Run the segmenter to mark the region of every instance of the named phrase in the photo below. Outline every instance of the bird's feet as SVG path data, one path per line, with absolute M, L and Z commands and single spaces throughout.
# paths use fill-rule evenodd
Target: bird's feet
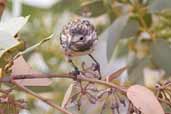
M 90 58 L 95 62 L 95 66 L 94 71 L 98 71 L 99 75 L 98 79 L 101 80 L 102 77 L 100 68 L 100 64 L 99 64 L 97 60 L 96 62 L 96 59 L 90 54 L 89 53 Z
M 102 76 L 101 77 L 100 65 L 99 63 L 96 63 L 94 69 L 94 71 L 97 71 L 99 75 L 98 79 L 101 80 Z
M 72 79 L 77 80 L 78 79 L 78 75 L 80 75 L 80 71 L 76 68 L 72 73 L 72 75 L 76 76 Z

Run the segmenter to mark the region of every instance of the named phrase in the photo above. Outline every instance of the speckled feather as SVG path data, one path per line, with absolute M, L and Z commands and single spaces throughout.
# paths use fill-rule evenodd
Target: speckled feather
M 97 35 L 94 26 L 87 20 L 83 20 L 77 19 L 70 22 L 65 26 L 64 26 L 63 30 L 60 35 L 60 43 L 65 52 L 66 55 L 71 56 L 75 56 L 84 55 L 92 52 L 94 49 L 95 42 L 97 41 Z

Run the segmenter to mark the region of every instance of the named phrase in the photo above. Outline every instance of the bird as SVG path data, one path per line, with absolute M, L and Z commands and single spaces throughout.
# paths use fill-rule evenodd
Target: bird
M 72 58 L 73 57 L 87 55 L 95 62 L 95 69 L 93 70 L 97 70 L 99 74 L 99 79 L 101 79 L 100 65 L 96 59 L 92 56 L 92 52 L 94 51 L 94 48 L 98 40 L 97 34 L 95 29 L 94 25 L 89 22 L 91 21 L 79 19 L 75 19 L 71 21 L 64 26 L 63 29 L 60 34 L 60 44 L 67 58 L 69 63 L 71 63 L 75 70 L 75 73 L 78 75 L 80 72 L 77 66 L 73 63 Z

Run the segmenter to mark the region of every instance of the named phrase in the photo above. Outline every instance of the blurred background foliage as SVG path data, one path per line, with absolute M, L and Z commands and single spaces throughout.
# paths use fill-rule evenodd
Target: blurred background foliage
M 132 84 L 136 83 L 145 85 L 149 87 L 154 87 L 155 83 L 163 79 L 169 79 L 171 72 L 171 60 L 170 62 L 171 54 L 170 44 L 171 32 L 170 33 L 171 25 L 171 0 L 8 0 L 7 7 L 2 17 L 2 21 L 15 16 L 25 16 L 30 15 L 30 18 L 27 24 L 22 30 L 19 35 L 19 38 L 25 42 L 25 47 L 28 48 L 53 33 L 55 33 L 55 37 L 49 41 L 24 56 L 28 63 L 35 69 L 44 72 L 58 73 L 71 71 L 72 67 L 65 61 L 65 57 L 61 50 L 59 42 L 59 35 L 64 25 L 73 19 L 78 18 L 87 19 L 91 21 L 96 27 L 99 39 L 94 55 L 103 67 L 102 70 L 103 76 L 113 72 L 117 69 L 125 65 L 128 65 L 128 70 L 121 76 L 120 81 L 121 84 Z M 42 95 L 50 98 L 57 103 L 61 104 L 63 98 L 66 90 L 70 83 L 70 81 L 63 79 L 54 79 L 52 85 L 48 87 L 31 87 L 34 91 L 38 92 Z M 28 100 L 29 106 L 29 110 L 22 110 L 20 114 L 35 114 L 39 113 L 44 114 L 56 114 L 55 110 L 38 100 L 33 100 L 33 98 L 25 94 L 17 92 L 13 94 L 20 98 L 22 97 Z M 79 64 L 83 60 L 89 63 L 87 58 L 82 57 L 76 59 L 75 62 Z M 85 110 L 80 113 L 93 113 Z

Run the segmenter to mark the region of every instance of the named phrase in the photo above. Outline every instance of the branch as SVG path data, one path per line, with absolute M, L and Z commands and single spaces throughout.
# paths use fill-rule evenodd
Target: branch
M 0 78 L 0 82 L 7 83 L 11 83 L 12 80 L 29 79 L 48 78 L 64 78 L 75 79 L 75 75 L 74 77 L 73 73 L 61 74 L 55 74 L 45 73 L 43 74 L 30 74 L 18 75 L 14 75 L 6 77 Z M 80 77 L 78 75 L 77 80 L 86 81 L 99 84 L 101 85 L 108 86 L 108 87 L 117 89 L 123 93 L 126 93 L 127 89 L 126 91 L 126 88 L 120 86 L 112 83 L 110 82 L 99 80 L 90 78 Z
M 73 114 L 71 113 L 57 105 L 49 100 L 42 97 L 35 93 L 29 89 L 19 84 L 14 80 L 11 80 L 11 83 L 15 85 L 20 89 L 25 92 L 39 99 L 48 104 L 57 110 L 64 113 L 65 114 Z
M 51 35 L 45 38 L 42 39 L 44 40 L 38 41 L 40 42 L 28 48 L 23 51 L 19 52 L 13 59 L 15 59 L 20 56 L 32 51 L 43 44 L 44 43 L 50 40 L 54 37 L 54 34 L 51 34 Z
M 43 74 L 32 74 L 16 75 L 8 76 L 0 78 L 0 83 L 9 83 L 13 84 L 23 91 L 39 99 L 48 104 L 57 110 L 64 113 L 65 114 L 71 114 L 73 113 L 69 112 L 63 108 L 57 105 L 51 101 L 40 96 L 36 93 L 32 91 L 26 87 L 23 86 L 16 82 L 16 80 L 27 79 L 49 78 L 64 78 L 73 79 L 74 81 L 75 77 L 73 73 L 61 74 L 55 74 L 45 73 Z M 77 79 L 77 80 L 90 82 L 106 86 L 112 88 L 114 88 L 125 94 L 126 94 L 127 89 L 118 85 L 111 83 L 106 81 L 100 80 L 78 76 Z

